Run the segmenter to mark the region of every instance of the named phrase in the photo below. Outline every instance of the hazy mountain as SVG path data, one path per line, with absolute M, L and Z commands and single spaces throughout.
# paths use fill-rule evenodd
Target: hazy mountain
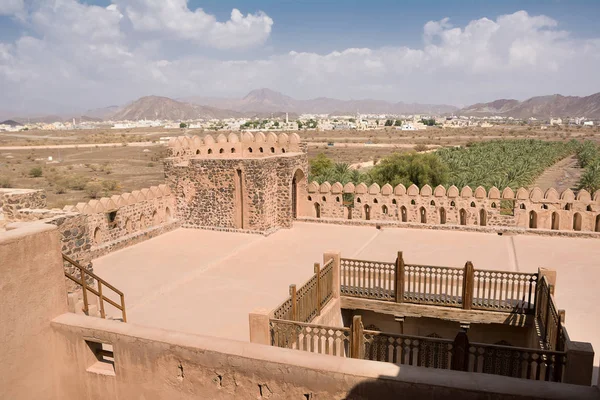
M 146 119 L 153 120 L 157 119 L 172 120 L 180 120 L 201 119 L 222 118 L 239 116 L 240 114 L 233 111 L 220 109 L 212 107 L 192 104 L 174 100 L 166 97 L 152 96 L 147 96 L 139 99 L 118 110 L 118 111 L 109 117 L 113 120 L 135 120 Z
M 7 125 L 13 127 L 17 126 L 21 126 L 23 125 L 13 120 L 7 120 L 5 121 L 0 122 L 0 125 Z
M 437 105 L 410 103 L 393 103 L 385 101 L 368 99 L 360 100 L 342 100 L 323 97 L 307 100 L 298 100 L 278 92 L 264 88 L 251 91 L 242 99 L 228 98 L 202 97 L 189 97 L 180 100 L 196 104 L 208 105 L 213 107 L 224 108 L 246 113 L 251 112 L 271 112 L 306 113 L 322 113 L 355 114 L 356 112 L 365 113 L 398 114 L 412 114 L 416 113 L 439 114 L 456 111 L 457 107 L 446 105 Z
M 113 105 L 111 106 L 88 110 L 83 113 L 82 112 L 83 116 L 91 118 L 99 119 L 101 120 L 108 119 L 117 112 L 120 108 L 120 106 Z
M 518 118 L 525 118 L 534 117 L 539 118 L 562 117 L 584 117 L 592 119 L 596 119 L 600 118 L 600 92 L 592 95 L 583 97 L 573 96 L 563 96 L 558 94 L 546 96 L 533 97 L 521 102 L 517 100 L 498 100 L 488 103 L 480 103 L 469 106 L 458 111 L 457 114 L 471 116 L 490 116 L 494 115 Z

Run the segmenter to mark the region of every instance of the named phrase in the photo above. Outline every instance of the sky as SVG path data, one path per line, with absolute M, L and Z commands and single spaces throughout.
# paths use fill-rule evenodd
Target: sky
M 554 0 L 541 1 L 411 0 L 295 0 L 0 0 L 0 112 L 31 113 L 63 113 L 124 104 L 144 95 L 161 95 L 176 98 L 192 96 L 219 97 L 242 97 L 251 90 L 266 87 L 299 99 L 328 96 L 343 99 L 372 99 L 462 106 L 504 98 L 524 99 L 541 94 L 589 95 L 600 91 L 600 1 Z

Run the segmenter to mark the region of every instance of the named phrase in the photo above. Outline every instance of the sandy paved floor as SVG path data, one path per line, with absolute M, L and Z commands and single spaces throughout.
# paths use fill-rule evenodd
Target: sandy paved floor
M 529 271 L 536 271 L 539 265 L 558 270 L 556 297 L 559 308 L 566 309 L 567 325 L 572 339 L 591 342 L 600 354 L 600 286 L 597 281 L 600 276 L 600 243 L 593 239 L 554 238 L 535 236 L 500 236 L 489 234 L 409 229 L 391 229 L 377 230 L 372 227 L 357 227 L 304 223 L 296 223 L 293 229 L 280 231 L 268 237 L 200 230 L 180 229 L 95 260 L 94 266 L 97 273 L 125 292 L 129 321 L 145 325 L 248 341 L 248 313 L 257 307 L 274 308 L 284 299 L 291 283 L 301 284 L 311 275 L 314 262 L 321 262 L 325 250 L 340 250 L 344 257 L 388 261 L 393 261 L 398 250 L 403 250 L 405 260 L 413 263 L 452 266 L 462 266 L 468 259 L 478 268 Z

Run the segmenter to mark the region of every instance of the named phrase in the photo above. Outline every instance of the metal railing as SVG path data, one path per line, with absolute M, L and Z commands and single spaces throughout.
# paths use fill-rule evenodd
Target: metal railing
M 122 312 L 122 321 L 127 323 L 124 295 L 122 292 L 106 281 L 84 267 L 69 257 L 63 254 L 62 256 L 64 261 L 79 270 L 80 275 L 79 279 L 66 271 L 65 272 L 65 276 L 77 284 L 82 287 L 83 305 L 83 311 L 87 314 L 89 313 L 89 309 L 88 292 L 89 292 L 97 296 L 99 300 L 100 312 L 101 318 L 106 318 L 104 303 L 105 301 Z M 120 304 L 117 303 L 103 294 L 103 287 L 110 289 L 120 297 Z M 97 282 L 97 289 L 88 283 L 86 277 L 90 277 Z

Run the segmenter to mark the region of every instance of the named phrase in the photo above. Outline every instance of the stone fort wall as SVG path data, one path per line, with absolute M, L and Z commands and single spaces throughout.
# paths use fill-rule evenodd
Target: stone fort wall
M 301 144 L 298 135 L 253 133 L 246 132 L 240 137 L 233 133 L 226 137 L 220 134 L 216 139 L 209 135 L 201 139 L 196 136 L 172 138 L 169 144 L 170 157 L 165 160 L 165 173 L 167 180 L 177 199 L 177 213 L 184 227 L 197 228 L 217 227 L 228 230 L 254 231 L 267 233 L 281 227 L 291 228 L 294 214 L 294 205 L 300 204 L 306 194 L 308 165 L 305 144 Z
M 468 186 L 459 190 L 455 185 L 447 189 L 442 186 L 432 189 L 428 184 L 420 189 L 414 184 L 407 188 L 400 184 L 394 188 L 388 184 L 381 187 L 377 184 L 367 185 L 363 183 L 356 185 L 350 183 L 343 185 L 338 182 L 333 184 L 312 182 L 308 185 L 304 217 L 319 219 L 400 222 L 413 224 L 511 227 L 535 230 L 539 229 L 581 232 L 600 232 L 600 191 L 593 196 L 583 189 L 576 194 L 570 190 L 566 190 L 559 194 L 553 187 L 544 193 L 538 188 L 529 189 L 521 188 L 515 193 L 511 188 L 505 188 L 502 192 L 494 187 L 487 191 L 481 186 L 473 190 Z

